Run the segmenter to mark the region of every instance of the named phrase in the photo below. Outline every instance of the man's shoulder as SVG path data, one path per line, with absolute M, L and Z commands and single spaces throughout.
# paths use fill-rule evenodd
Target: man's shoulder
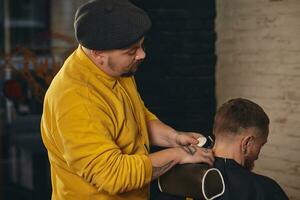
M 284 191 L 278 183 L 273 179 L 269 177 L 252 172 L 251 172 L 253 183 L 255 183 L 256 188 L 266 195 L 269 199 L 270 198 L 272 197 L 273 199 L 284 200 L 288 199 L 288 198 Z
M 216 166 L 221 172 L 224 178 L 226 188 L 224 193 L 227 193 L 218 199 L 231 199 L 229 200 L 242 199 L 252 200 L 259 199 L 266 200 L 270 199 L 277 200 L 287 200 L 288 198 L 285 193 L 276 181 L 271 178 L 255 173 L 243 168 L 243 167 L 232 160 L 226 160 L 226 162 L 221 160 L 222 159 L 217 159 Z
M 233 173 L 231 174 L 236 180 L 238 179 L 243 180 L 243 183 L 253 186 L 258 187 L 258 188 L 262 186 L 274 187 L 278 187 L 280 185 L 274 180 L 266 176 L 258 174 L 248 170 L 241 168 L 237 169 L 234 169 Z
M 251 172 L 254 181 L 257 182 L 261 183 L 261 185 L 270 186 L 268 187 L 275 188 L 281 188 L 279 184 L 273 179 L 269 177 L 262 175 L 252 172 Z
M 273 179 L 269 177 L 259 174 L 258 174 L 254 172 L 250 172 L 252 177 L 253 177 L 253 180 L 261 182 L 261 183 L 270 185 L 275 186 L 279 186 L 279 184 Z

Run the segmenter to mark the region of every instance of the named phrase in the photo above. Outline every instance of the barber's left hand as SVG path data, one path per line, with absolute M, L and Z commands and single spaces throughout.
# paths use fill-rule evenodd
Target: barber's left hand
M 179 132 L 178 130 L 177 134 L 178 133 L 175 140 L 176 140 L 176 144 L 180 146 L 191 145 L 197 145 L 199 141 L 197 139 L 200 137 L 205 137 L 202 134 L 194 132 Z

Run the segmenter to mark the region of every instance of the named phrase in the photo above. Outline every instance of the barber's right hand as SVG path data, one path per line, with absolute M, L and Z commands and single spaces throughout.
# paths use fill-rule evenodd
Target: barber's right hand
M 179 160 L 179 164 L 192 163 L 206 163 L 211 166 L 213 166 L 214 160 L 214 158 L 213 153 L 211 149 L 202 148 L 195 145 L 189 145 L 185 146 L 177 147 L 180 151 L 179 156 L 180 156 Z

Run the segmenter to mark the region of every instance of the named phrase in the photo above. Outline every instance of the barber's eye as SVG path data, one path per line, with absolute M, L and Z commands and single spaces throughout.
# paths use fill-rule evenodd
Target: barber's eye
M 131 56 L 135 55 L 136 54 L 136 50 L 131 50 L 133 51 L 129 51 L 127 54 Z
M 134 56 L 140 48 L 144 51 L 146 50 L 144 44 L 144 43 L 140 45 L 142 46 L 134 48 L 128 51 L 127 54 L 130 56 Z

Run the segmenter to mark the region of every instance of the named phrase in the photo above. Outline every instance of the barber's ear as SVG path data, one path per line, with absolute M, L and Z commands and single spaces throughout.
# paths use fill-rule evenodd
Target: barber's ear
M 95 60 L 97 60 L 98 63 L 103 64 L 105 60 L 106 56 L 106 55 L 103 51 L 95 50 L 91 50 L 91 53 Z
M 104 56 L 103 52 L 101 51 L 95 50 L 91 50 L 91 53 L 94 58 L 99 58 Z

